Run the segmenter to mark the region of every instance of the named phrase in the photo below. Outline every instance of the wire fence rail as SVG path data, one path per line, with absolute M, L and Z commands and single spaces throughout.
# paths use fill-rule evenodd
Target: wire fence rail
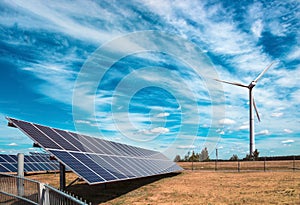
M 0 204 L 15 205 L 88 205 L 85 200 L 83 201 L 77 197 L 68 194 L 43 183 L 22 177 L 4 174 L 0 174 Z
M 270 161 L 264 160 L 266 161 L 219 161 L 197 162 L 177 162 L 178 164 L 186 170 L 211 171 L 230 171 L 235 172 L 258 171 L 300 171 L 300 160 L 282 160 Z

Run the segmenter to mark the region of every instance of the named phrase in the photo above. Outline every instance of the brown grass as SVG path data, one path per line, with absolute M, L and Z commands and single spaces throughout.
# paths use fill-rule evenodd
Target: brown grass
M 149 204 L 153 205 L 158 204 L 172 204 L 176 205 L 191 204 L 300 204 L 300 171 L 292 171 L 262 172 L 234 172 L 194 171 L 185 171 L 178 175 L 172 174 L 161 176 L 151 177 L 114 183 L 110 183 L 105 186 L 101 185 L 88 186 L 85 182 L 79 182 L 68 188 L 68 191 L 74 193 L 95 204 L 115 205 L 128 204 Z M 57 187 L 59 183 L 59 174 L 42 174 L 27 176 L 30 178 L 45 182 Z M 72 173 L 67 173 L 67 184 L 72 181 L 77 177 Z

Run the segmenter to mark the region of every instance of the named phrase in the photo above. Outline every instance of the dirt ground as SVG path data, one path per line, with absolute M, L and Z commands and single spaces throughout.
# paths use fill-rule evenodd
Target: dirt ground
M 296 204 L 300 205 L 300 171 L 278 172 L 214 172 L 192 171 L 184 171 L 183 173 L 152 177 L 107 184 L 106 186 L 100 185 L 89 186 L 84 182 L 79 182 L 68 188 L 68 191 L 74 193 L 95 204 L 115 205 L 128 204 L 143 205 L 170 204 L 174 205 L 195 204 Z M 43 174 L 41 175 L 31 175 L 30 178 L 49 183 L 54 186 L 58 187 L 59 174 Z M 67 184 L 77 178 L 73 173 L 67 173 Z

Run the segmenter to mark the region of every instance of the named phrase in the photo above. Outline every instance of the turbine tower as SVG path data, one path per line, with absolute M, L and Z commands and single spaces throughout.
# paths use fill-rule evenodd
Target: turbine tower
M 215 80 L 220 82 L 229 84 L 246 88 L 248 88 L 249 92 L 249 131 L 250 145 L 249 155 L 251 159 L 253 157 L 253 153 L 255 149 L 255 145 L 254 121 L 254 117 L 253 106 L 255 111 L 259 122 L 260 122 L 260 118 L 259 115 L 254 99 L 252 90 L 256 85 L 257 83 L 261 78 L 274 63 L 273 61 L 270 65 L 265 68 L 259 76 L 248 85 L 246 85 L 239 83 L 225 81 L 217 79 L 215 79 Z

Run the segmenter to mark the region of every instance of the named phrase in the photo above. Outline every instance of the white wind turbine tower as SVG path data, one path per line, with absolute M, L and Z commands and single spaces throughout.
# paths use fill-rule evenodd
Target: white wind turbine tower
M 220 82 L 238 86 L 248 88 L 249 92 L 249 127 L 250 149 L 249 153 L 251 158 L 253 157 L 253 153 L 255 149 L 255 141 L 254 134 L 255 136 L 254 129 L 254 119 L 253 106 L 254 108 L 259 122 L 260 120 L 259 114 L 255 104 L 253 95 L 252 90 L 260 79 L 267 71 L 273 64 L 275 62 L 273 62 L 268 66 L 267 66 L 259 76 L 248 85 L 246 85 L 239 83 L 225 81 L 217 79 L 215 79 L 215 80 Z

